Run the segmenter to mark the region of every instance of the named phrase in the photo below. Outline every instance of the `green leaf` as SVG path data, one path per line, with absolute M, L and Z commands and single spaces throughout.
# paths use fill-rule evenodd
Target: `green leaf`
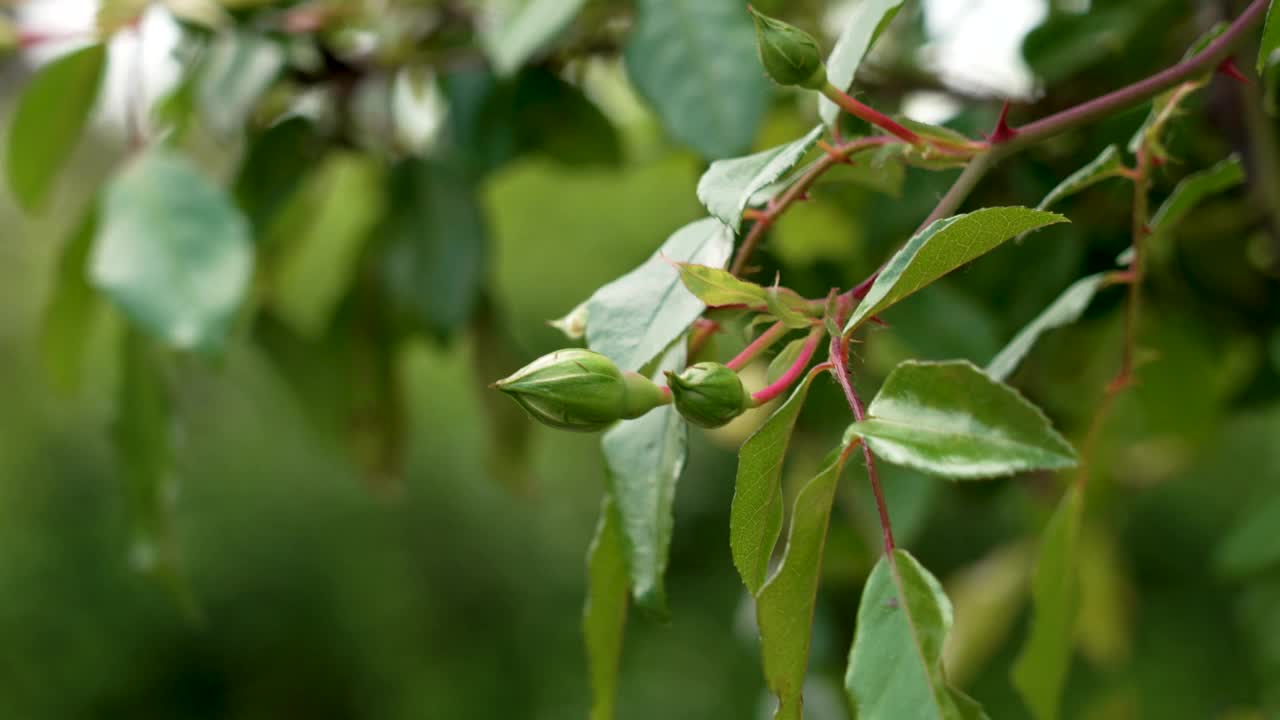
M 767 301 L 766 289 L 756 284 L 741 280 L 725 270 L 686 263 L 677 263 L 683 285 L 707 306 L 746 305 L 764 305 Z
M 878 37 L 895 17 L 904 0 L 862 0 L 853 6 L 827 62 L 828 81 L 841 90 L 847 90 L 852 86 L 856 72 L 865 56 Z M 833 127 L 839 115 L 839 108 L 825 97 L 820 97 L 819 104 L 820 115 L 825 125 Z
M 783 376 L 799 358 L 808 338 L 797 338 L 786 345 L 773 359 L 767 369 L 766 385 L 771 385 Z
M 1280 563 L 1280 534 L 1275 531 L 1280 525 L 1280 496 L 1276 496 L 1247 509 L 1240 521 L 1226 536 L 1218 546 L 1215 559 L 1218 569 L 1227 577 L 1239 579 L 1265 571 Z
M 588 318 L 588 301 L 583 301 L 567 314 L 559 319 L 548 321 L 548 325 L 561 331 L 569 340 L 579 340 L 585 337 Z
M 57 176 L 69 159 L 79 140 L 98 95 L 104 73 L 106 54 L 105 45 L 95 44 L 62 56 L 39 70 L 23 90 L 17 102 L 9 132 L 7 177 L 10 189 L 19 205 L 29 213 L 42 210 Z
M 732 249 L 732 232 L 718 220 L 710 217 L 689 224 L 676 231 L 649 260 L 633 271 L 597 290 L 588 301 L 587 347 L 610 357 L 623 370 L 638 371 L 681 334 L 705 309 L 705 305 L 682 285 L 679 273 L 670 261 L 692 263 L 712 267 L 724 267 Z
M 988 252 L 1009 239 L 1038 228 L 1067 221 L 1065 217 L 1058 214 L 1018 207 L 986 208 L 985 209 L 937 221 L 911 239 L 888 262 L 867 295 L 855 310 L 844 328 L 847 335 L 866 320 L 964 264 Z
M 758 593 L 756 606 L 757 620 L 760 631 L 765 675 L 768 685 L 779 699 L 775 720 L 802 720 L 802 691 L 808 661 L 816 599 L 832 506 L 844 464 L 841 450 L 837 449 L 827 459 L 822 470 L 801 489 L 795 500 L 786 550 L 778 569 Z
M 766 304 L 770 313 L 790 328 L 805 328 L 812 325 L 812 318 L 808 315 L 809 307 L 807 301 L 796 293 L 786 288 L 776 287 L 771 287 L 766 290 Z
M 271 228 L 271 246 L 281 248 L 271 292 L 271 305 L 281 319 L 299 334 L 314 338 L 324 333 L 340 300 L 347 292 L 356 276 L 359 256 L 373 233 L 384 207 L 382 170 L 380 164 L 365 156 L 352 152 L 335 152 L 307 180 L 276 219 Z
M 772 90 L 758 63 L 753 26 L 743 3 L 738 0 L 636 0 L 637 18 L 625 51 L 626 67 L 634 85 L 653 107 L 672 135 L 710 159 L 736 156 L 751 145 Z
M 1245 179 L 1244 169 L 1239 155 L 1233 154 L 1209 169 L 1190 175 L 1182 180 L 1150 220 L 1150 226 L 1153 233 L 1167 229 L 1175 225 L 1193 209 L 1210 196 L 1224 192 L 1241 184 Z
M 602 504 L 596 532 L 589 549 L 587 563 L 587 595 L 583 615 L 583 628 L 592 694 L 590 720 L 614 720 L 619 668 L 626 621 L 627 603 L 627 577 L 623 554 L 623 548 L 616 511 L 612 498 L 607 494 Z
M 1036 207 L 1040 210 L 1045 210 L 1066 198 L 1109 178 L 1121 176 L 1126 167 L 1118 146 L 1112 145 L 1104 149 L 1094 160 L 1071 175 L 1054 188 Z
M 223 32 L 215 35 L 198 77 L 196 89 L 201 115 L 211 129 L 224 137 L 235 137 L 244 130 L 245 125 L 260 100 L 280 74 L 285 65 L 286 53 L 281 44 L 265 36 L 247 32 Z
M 222 189 L 216 186 L 180 154 L 154 147 L 131 160 L 106 187 L 90 264 L 91 282 L 116 303 L 135 324 L 176 349 L 217 349 L 223 344 L 231 323 L 249 287 L 255 258 L 247 221 Z
M 1104 272 L 1080 279 L 1067 288 L 1059 297 L 1010 341 L 988 365 L 985 370 L 986 374 L 997 381 L 1003 382 L 1010 376 L 1043 333 L 1071 324 L 1078 320 L 1106 279 Z
M 765 581 L 769 563 L 782 526 L 783 500 L 780 482 L 783 463 L 793 429 L 815 374 L 809 373 L 790 397 L 741 447 L 730 517 L 730 543 L 734 563 L 751 594 L 756 595 Z
M 1044 532 L 1032 581 L 1033 618 L 1029 636 L 1012 670 L 1012 681 L 1038 720 L 1055 720 L 1058 716 L 1074 644 L 1076 618 L 1079 601 L 1079 580 L 1076 557 L 1083 506 L 1083 493 L 1078 485 L 1073 484 L 1064 496 Z
M 732 227 L 736 234 L 741 228 L 743 212 L 757 193 L 769 187 L 796 166 L 822 135 L 823 127 L 819 125 L 799 140 L 748 156 L 716 161 L 700 179 L 697 189 L 698 198 L 713 215 Z
M 277 214 L 296 193 L 308 173 L 318 164 L 323 147 L 321 138 L 312 122 L 302 116 L 295 116 L 277 123 L 263 132 L 253 134 L 233 188 L 235 199 L 255 228 L 255 241 L 262 242 L 266 237 L 266 232 Z
M 78 389 L 83 358 L 93 327 L 102 307 L 100 299 L 88 281 L 89 254 L 97 225 L 96 203 L 87 213 L 63 250 L 57 265 L 52 295 L 44 311 L 40 342 L 43 360 L 56 387 L 64 392 L 71 393 Z
M 1151 109 L 1147 117 L 1130 140 L 1127 148 L 1130 153 L 1136 155 L 1144 146 L 1158 158 L 1168 158 L 1168 152 L 1163 143 L 1162 136 L 1169 122 L 1178 116 L 1180 104 L 1192 94 L 1207 85 L 1213 74 L 1213 70 L 1206 70 L 1198 76 L 1186 81 L 1159 95 L 1153 100 Z M 1229 27 L 1226 22 L 1219 22 L 1199 37 L 1184 54 L 1183 61 L 1189 60 L 1200 53 Z
M 1277 2 L 1273 0 L 1269 6 L 1260 45 L 1257 66 L 1258 75 L 1262 76 L 1271 63 L 1271 58 L 1280 47 L 1280 11 L 1277 11 Z
M 403 317 L 438 337 L 444 337 L 461 327 L 471 315 L 483 284 L 488 235 L 484 215 L 478 203 L 474 186 L 464 173 L 444 162 L 414 159 L 406 161 L 394 170 L 391 178 L 390 209 L 382 230 L 387 245 L 382 257 L 382 269 L 390 299 Z
M 507 0 L 493 4 L 497 7 L 496 20 L 482 32 L 482 43 L 498 75 L 510 76 L 527 61 L 541 51 L 569 26 L 580 11 L 586 0 Z
M 637 419 L 619 423 L 604 434 L 602 444 L 608 470 L 611 495 L 616 503 L 625 560 L 632 592 L 638 606 L 657 617 L 665 617 L 667 613 L 664 580 L 673 523 L 672 509 L 677 481 L 684 467 L 687 451 L 687 423 L 671 404 L 656 409 Z M 663 357 L 652 377 L 661 378 L 664 370 L 679 371 L 686 365 L 686 350 L 684 342 L 678 342 Z
M 882 556 L 867 581 L 859 607 L 854 640 L 845 677 L 845 687 L 858 720 L 898 720 L 905 719 L 967 720 L 987 717 L 975 701 L 948 685 L 942 662 L 943 646 L 953 624 L 952 607 L 939 582 L 907 551 L 899 549 L 890 554 Z
M 885 460 L 951 479 L 979 479 L 1035 470 L 1054 470 L 1075 466 L 1077 456 L 1069 443 L 1053 429 L 1045 415 L 1013 389 L 994 380 L 966 361 L 928 362 L 906 361 L 893 370 L 867 409 L 866 420 L 851 425 L 848 432 L 861 436 L 871 449 Z

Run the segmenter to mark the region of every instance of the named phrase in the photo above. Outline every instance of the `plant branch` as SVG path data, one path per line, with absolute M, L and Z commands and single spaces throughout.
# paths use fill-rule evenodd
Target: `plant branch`
M 918 135 L 877 110 L 858 101 L 829 82 L 819 91 L 846 112 L 886 131 L 911 145 L 917 145 L 923 142 L 922 138 Z
M 786 324 L 780 321 L 770 327 L 745 348 L 735 357 L 725 365 L 736 372 L 744 367 L 788 333 L 788 328 Z
M 852 378 L 848 365 L 848 340 L 842 335 L 836 335 L 831 338 L 830 352 L 831 371 L 842 389 L 855 420 L 861 422 L 866 414 L 852 382 Z M 883 546 L 886 555 L 892 556 L 895 546 L 891 522 L 873 454 L 868 445 L 864 442 L 862 447 L 866 469 L 876 503 L 882 530 Z
M 819 344 L 826 330 L 819 324 L 812 329 L 799 355 L 790 367 L 777 381 L 752 395 L 752 401 L 757 405 L 762 405 L 785 393 L 798 378 L 803 375 Z

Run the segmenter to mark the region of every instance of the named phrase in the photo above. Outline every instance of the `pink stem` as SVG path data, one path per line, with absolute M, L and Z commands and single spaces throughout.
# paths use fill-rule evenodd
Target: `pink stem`
M 810 333 L 796 360 L 788 370 L 775 382 L 752 395 L 752 400 L 758 405 L 766 403 L 785 393 L 804 372 L 819 344 L 824 331 L 821 327 L 815 327 Z
M 785 335 L 788 329 L 784 323 L 777 322 L 741 351 L 739 355 L 728 362 L 726 366 L 732 370 L 737 371 L 744 367 Z

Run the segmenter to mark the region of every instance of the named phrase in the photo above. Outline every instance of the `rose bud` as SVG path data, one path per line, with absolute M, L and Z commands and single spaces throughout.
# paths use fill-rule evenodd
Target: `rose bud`
M 767 73 L 777 84 L 785 86 L 799 86 L 820 91 L 827 83 L 827 74 L 818 43 L 813 37 L 798 28 L 760 13 L 748 6 L 754 20 L 760 58 Z
M 669 401 L 662 388 L 637 373 L 623 372 L 606 356 L 584 349 L 565 349 L 543 356 L 510 376 L 493 384 L 495 388 L 509 395 L 535 419 L 551 427 L 582 432 L 598 431 L 619 420 L 638 417 Z
M 720 427 L 737 417 L 753 404 L 738 375 L 728 367 L 719 363 L 703 362 L 691 366 L 679 374 L 667 372 L 668 382 L 677 411 L 691 423 L 707 428 Z

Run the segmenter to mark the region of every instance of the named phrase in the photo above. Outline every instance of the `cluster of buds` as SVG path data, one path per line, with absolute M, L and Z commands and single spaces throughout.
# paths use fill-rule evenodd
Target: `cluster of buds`
M 707 428 L 723 426 L 754 404 L 734 371 L 719 363 L 699 363 L 678 374 L 668 373 L 669 388 L 662 388 L 638 373 L 621 371 L 610 359 L 598 353 L 582 349 L 565 349 L 542 357 L 508 377 L 494 384 L 495 388 L 509 395 L 535 419 L 551 427 L 582 432 L 599 431 L 620 420 L 636 418 L 657 407 L 674 402 L 676 410 L 692 423 Z

